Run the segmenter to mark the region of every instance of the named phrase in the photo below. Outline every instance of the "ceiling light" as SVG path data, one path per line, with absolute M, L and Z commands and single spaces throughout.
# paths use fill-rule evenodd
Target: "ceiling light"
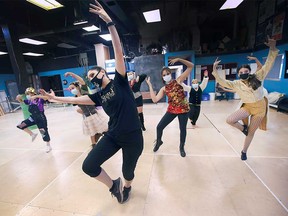
M 47 42 L 39 41 L 27 38 L 23 38 L 18 40 L 21 42 L 35 45 L 40 45 L 47 44 Z
M 111 41 L 112 39 L 110 34 L 102 34 L 104 35 L 99 35 L 99 36 L 107 41 Z
M 30 56 L 34 56 L 38 57 L 39 56 L 43 56 L 44 54 L 35 53 L 31 52 L 26 52 L 28 53 L 23 53 L 23 55 Z
M 9 53 L 0 51 L 0 55 L 4 55 Z
M 59 8 L 64 6 L 62 5 L 58 2 L 55 0 L 25 0 L 33 4 L 46 10 L 49 10 Z
M 86 20 L 78 20 L 80 21 L 76 21 L 72 24 L 75 25 L 79 25 L 84 24 L 89 22 Z
M 158 22 L 162 21 L 161 20 L 160 14 L 160 10 L 158 9 L 154 10 L 145 12 L 143 12 L 143 14 L 147 23 Z
M 97 26 L 93 25 L 91 26 L 85 27 L 83 28 L 84 30 L 89 32 L 93 31 L 100 30 Z
M 237 8 L 241 3 L 243 0 L 226 0 L 226 1 L 222 6 L 220 9 L 220 10 L 231 9 Z

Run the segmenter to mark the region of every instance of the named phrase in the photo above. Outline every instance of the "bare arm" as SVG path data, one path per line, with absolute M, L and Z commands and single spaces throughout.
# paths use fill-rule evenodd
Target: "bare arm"
M 257 65 L 257 67 L 256 71 L 260 70 L 262 68 L 262 64 L 261 63 L 256 57 L 252 56 L 247 56 L 247 57 L 249 61 L 254 60 Z
M 16 100 L 20 102 L 21 103 L 23 103 L 24 102 L 22 98 L 22 94 L 21 96 L 20 94 L 16 96 Z
M 108 28 L 109 31 L 112 39 L 112 43 L 115 56 L 115 67 L 118 73 L 125 77 L 126 73 L 125 71 L 125 67 L 122 49 L 119 36 L 117 31 L 115 25 L 110 25 Z M 90 4 L 90 6 L 89 11 L 92 13 L 99 15 L 99 16 L 103 21 L 107 23 L 107 24 L 112 22 L 112 20 L 110 17 L 103 8 L 98 1 L 95 0 L 95 6 L 94 4 Z
M 77 80 L 78 81 L 80 85 L 85 85 L 86 84 L 82 77 L 81 77 L 78 75 L 72 72 L 66 72 L 64 75 L 65 77 L 70 76 Z
M 31 97 L 31 100 L 33 100 L 37 98 L 39 98 L 45 100 L 49 100 L 49 97 L 48 96 L 40 95 L 35 95 Z
M 49 98 L 47 99 L 52 102 L 57 102 L 73 104 L 93 105 L 96 104 L 87 96 L 89 95 L 84 95 L 80 97 L 59 97 L 55 96 L 54 91 L 53 93 L 52 89 L 50 94 L 45 91 L 46 90 L 40 89 L 40 93 L 45 96 Z
M 177 58 L 169 60 L 169 64 L 172 65 L 177 62 L 181 62 L 183 64 L 187 66 L 186 70 L 176 79 L 178 83 L 180 83 L 181 84 L 190 74 L 194 66 L 195 65 L 191 62 L 190 61 L 179 58 Z
M 162 97 L 163 99 L 163 97 L 165 93 L 164 91 L 165 87 L 162 87 L 159 91 L 157 95 L 155 95 L 153 88 L 153 87 L 150 81 L 150 77 L 147 77 L 146 79 L 147 85 L 148 83 L 151 98 L 154 103 L 157 103 Z

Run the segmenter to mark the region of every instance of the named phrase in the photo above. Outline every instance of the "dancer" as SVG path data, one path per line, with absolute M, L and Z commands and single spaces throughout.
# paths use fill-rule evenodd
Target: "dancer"
M 108 117 L 101 107 L 100 106 L 96 107 L 94 106 L 96 105 L 78 105 L 78 107 L 77 112 L 83 115 L 83 123 L 82 121 L 83 133 L 85 135 L 89 135 L 92 143 L 92 147 L 94 147 L 99 139 L 102 135 L 102 134 L 108 130 Z M 81 77 L 74 73 L 70 72 L 66 72 L 64 75 L 65 77 L 70 76 L 76 79 L 78 81 L 70 83 L 69 87 L 68 88 L 75 97 L 79 97 L 83 95 L 87 95 L 89 91 L 88 92 L 88 87 L 85 82 Z
M 142 130 L 145 131 L 146 129 L 144 125 L 143 104 L 143 99 L 140 89 L 142 82 L 146 79 L 147 75 L 145 74 L 141 74 L 136 77 L 136 76 L 135 72 L 132 71 L 127 73 L 128 80 L 134 96 L 136 102 L 138 114 L 140 121 Z
M 201 84 L 198 84 L 198 80 L 197 79 L 193 79 L 192 82 L 192 87 L 190 86 L 185 85 L 187 84 L 182 83 L 182 85 L 185 91 L 189 92 L 189 105 L 190 109 L 189 114 L 189 119 L 191 120 L 192 128 L 195 129 L 198 118 L 200 113 L 201 105 L 202 94 L 207 85 L 209 79 L 207 70 L 204 71 L 204 76 Z
M 46 142 L 46 152 L 49 153 L 52 149 L 51 145 L 50 144 L 50 136 L 48 132 L 47 121 L 47 119 L 44 113 L 44 100 L 45 100 L 49 99 L 46 97 L 41 95 L 37 95 L 35 89 L 31 87 L 30 87 L 25 90 L 26 97 L 27 99 L 23 100 L 21 95 L 17 95 L 16 100 L 17 100 L 21 103 L 25 103 L 28 107 L 28 111 L 31 113 L 30 117 L 26 119 L 16 126 L 18 128 L 24 131 L 30 135 L 32 139 L 32 143 L 35 140 L 38 134 L 37 133 L 33 133 L 28 127 L 35 125 L 37 125 L 38 128 L 42 137 L 43 141 Z
M 168 108 L 165 114 L 160 121 L 157 126 L 157 137 L 153 151 L 156 152 L 163 143 L 162 140 L 162 136 L 164 128 L 178 116 L 180 131 L 180 147 L 179 145 L 180 155 L 185 158 L 186 154 L 184 148 L 186 137 L 186 127 L 188 119 L 189 105 L 185 97 L 184 90 L 181 84 L 190 74 L 193 68 L 194 64 L 186 60 L 180 58 L 176 58 L 168 61 L 172 66 L 175 62 L 181 62 L 187 66 L 186 70 L 175 80 L 172 79 L 171 73 L 172 73 L 169 67 L 165 67 L 161 70 L 161 74 L 162 80 L 165 85 L 159 91 L 157 95 L 155 95 L 152 85 L 150 81 L 150 77 L 147 78 L 146 81 L 149 87 L 151 98 L 154 103 L 156 103 L 166 94 L 168 97 Z
M 231 89 L 237 93 L 240 97 L 243 103 L 241 108 L 229 116 L 226 121 L 227 123 L 243 132 L 246 135 L 242 151 L 241 152 L 241 160 L 247 160 L 247 151 L 258 127 L 261 129 L 266 130 L 267 116 L 267 105 L 268 101 L 264 96 L 263 85 L 263 81 L 272 67 L 274 63 L 279 51 L 276 47 L 276 40 L 268 38 L 268 42 L 264 43 L 270 48 L 267 60 L 260 70 L 256 71 L 255 74 L 251 74 L 251 69 L 249 65 L 244 65 L 240 67 L 238 73 L 240 80 L 231 81 L 223 79 L 218 75 L 217 71 L 217 67 L 221 60 L 216 59 L 213 66 L 213 74 L 217 82 L 224 87 Z M 243 125 L 238 122 L 241 120 L 246 119 L 250 116 L 250 125 Z
M 108 130 L 94 148 L 90 152 L 83 163 L 82 168 L 85 173 L 106 185 L 109 189 L 112 195 L 116 197 L 119 203 L 125 203 L 129 198 L 131 189 L 131 185 L 134 178 L 134 173 L 138 159 L 142 153 L 143 147 L 143 137 L 140 122 L 138 116 L 135 100 L 129 85 L 125 68 L 122 49 L 119 36 L 114 23 L 98 1 L 95 1 L 95 4 L 90 4 L 90 12 L 98 15 L 106 23 L 112 38 L 112 43 L 115 56 L 115 67 L 116 71 L 114 80 L 110 80 L 106 71 L 102 68 L 98 66 L 91 68 L 88 72 L 87 77 L 95 86 L 99 91 L 91 95 L 86 95 L 78 97 L 56 97 L 53 91 L 49 94 L 41 89 L 42 94 L 47 96 L 51 99 L 67 103 L 91 105 L 96 103 L 100 100 L 104 110 L 110 118 L 108 126 Z M 119 149 L 122 149 L 123 158 L 122 171 L 125 180 L 124 189 L 122 186 L 122 181 L 120 177 L 113 181 L 101 166 L 104 162 L 114 155 Z

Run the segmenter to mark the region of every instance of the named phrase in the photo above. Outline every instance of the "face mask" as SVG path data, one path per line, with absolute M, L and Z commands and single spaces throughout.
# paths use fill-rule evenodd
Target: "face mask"
M 104 74 L 103 75 L 101 79 L 97 78 L 97 77 L 100 72 L 100 70 L 96 75 L 91 81 L 91 83 L 93 83 L 94 84 L 96 88 L 101 88 L 102 86 L 102 85 Z
M 172 74 L 167 74 L 169 75 L 165 75 L 163 78 L 163 79 L 166 83 L 170 82 L 172 78 L 171 75 Z
M 30 95 L 26 95 L 27 100 L 31 100 L 31 96 Z
M 79 94 L 78 93 L 78 90 L 75 88 L 71 90 L 71 93 L 75 95 Z
M 128 81 L 131 81 L 132 80 L 134 76 L 133 75 L 129 75 L 128 77 Z
M 240 76 L 240 79 L 245 80 L 248 78 L 249 74 L 250 73 L 246 73 L 244 74 L 240 74 L 239 78 Z
M 194 89 L 198 88 L 199 85 L 197 84 L 192 84 L 192 86 Z

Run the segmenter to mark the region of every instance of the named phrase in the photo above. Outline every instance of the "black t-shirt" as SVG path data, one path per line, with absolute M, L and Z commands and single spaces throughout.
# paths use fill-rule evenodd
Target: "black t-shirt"
M 135 93 L 140 91 L 140 89 L 142 82 L 146 79 L 147 75 L 146 74 L 143 74 L 139 75 L 139 81 L 134 83 L 132 87 L 131 87 L 133 92 Z
M 123 78 L 116 70 L 114 80 L 111 80 L 107 86 L 99 92 L 89 95 L 88 95 L 91 100 L 96 103 L 100 99 L 102 107 L 109 117 L 110 117 L 108 125 L 108 134 L 114 136 L 119 136 L 117 135 L 128 133 L 140 129 L 141 127 L 139 119 L 135 100 L 131 90 L 127 78 L 127 74 Z

